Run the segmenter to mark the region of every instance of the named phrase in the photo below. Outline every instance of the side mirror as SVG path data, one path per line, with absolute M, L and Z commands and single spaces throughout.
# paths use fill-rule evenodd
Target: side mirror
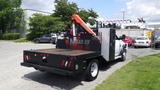
M 120 36 L 121 41 L 122 40 L 126 38 L 126 35 L 121 35 L 123 36 Z

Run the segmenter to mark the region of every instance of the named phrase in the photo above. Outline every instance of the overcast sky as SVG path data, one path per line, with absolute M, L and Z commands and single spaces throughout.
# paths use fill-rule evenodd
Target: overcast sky
M 114 20 L 118 19 L 122 19 L 122 11 L 123 11 L 127 12 L 125 14 L 126 19 L 135 19 L 143 17 L 145 20 L 150 21 L 160 21 L 160 0 L 70 0 L 68 1 L 75 2 L 76 2 L 80 8 L 90 9 L 91 8 L 95 10 L 100 16 L 101 17 L 107 19 L 114 19 Z M 22 8 L 28 9 L 32 9 L 44 11 L 49 12 L 53 12 L 54 8 L 54 0 L 22 0 Z

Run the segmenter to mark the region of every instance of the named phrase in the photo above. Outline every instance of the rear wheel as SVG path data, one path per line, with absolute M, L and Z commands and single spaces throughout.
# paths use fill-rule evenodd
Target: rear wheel
M 99 71 L 99 66 L 98 61 L 99 60 L 95 59 L 91 61 L 90 62 L 87 68 L 86 73 L 86 80 L 88 81 L 92 81 L 97 78 Z

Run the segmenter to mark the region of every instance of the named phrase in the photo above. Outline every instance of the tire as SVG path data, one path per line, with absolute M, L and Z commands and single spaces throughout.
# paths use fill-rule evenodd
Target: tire
M 87 68 L 86 73 L 85 79 L 88 81 L 92 81 L 96 79 L 99 73 L 99 64 L 97 59 L 95 59 L 91 61 L 90 62 Z
M 123 52 L 121 56 L 121 61 L 125 61 L 126 59 L 126 52 Z

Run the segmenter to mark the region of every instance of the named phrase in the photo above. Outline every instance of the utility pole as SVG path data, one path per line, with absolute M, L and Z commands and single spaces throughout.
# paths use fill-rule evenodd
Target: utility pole
M 122 10 L 122 14 L 123 22 L 125 19 L 125 13 L 127 12 L 123 11 Z

